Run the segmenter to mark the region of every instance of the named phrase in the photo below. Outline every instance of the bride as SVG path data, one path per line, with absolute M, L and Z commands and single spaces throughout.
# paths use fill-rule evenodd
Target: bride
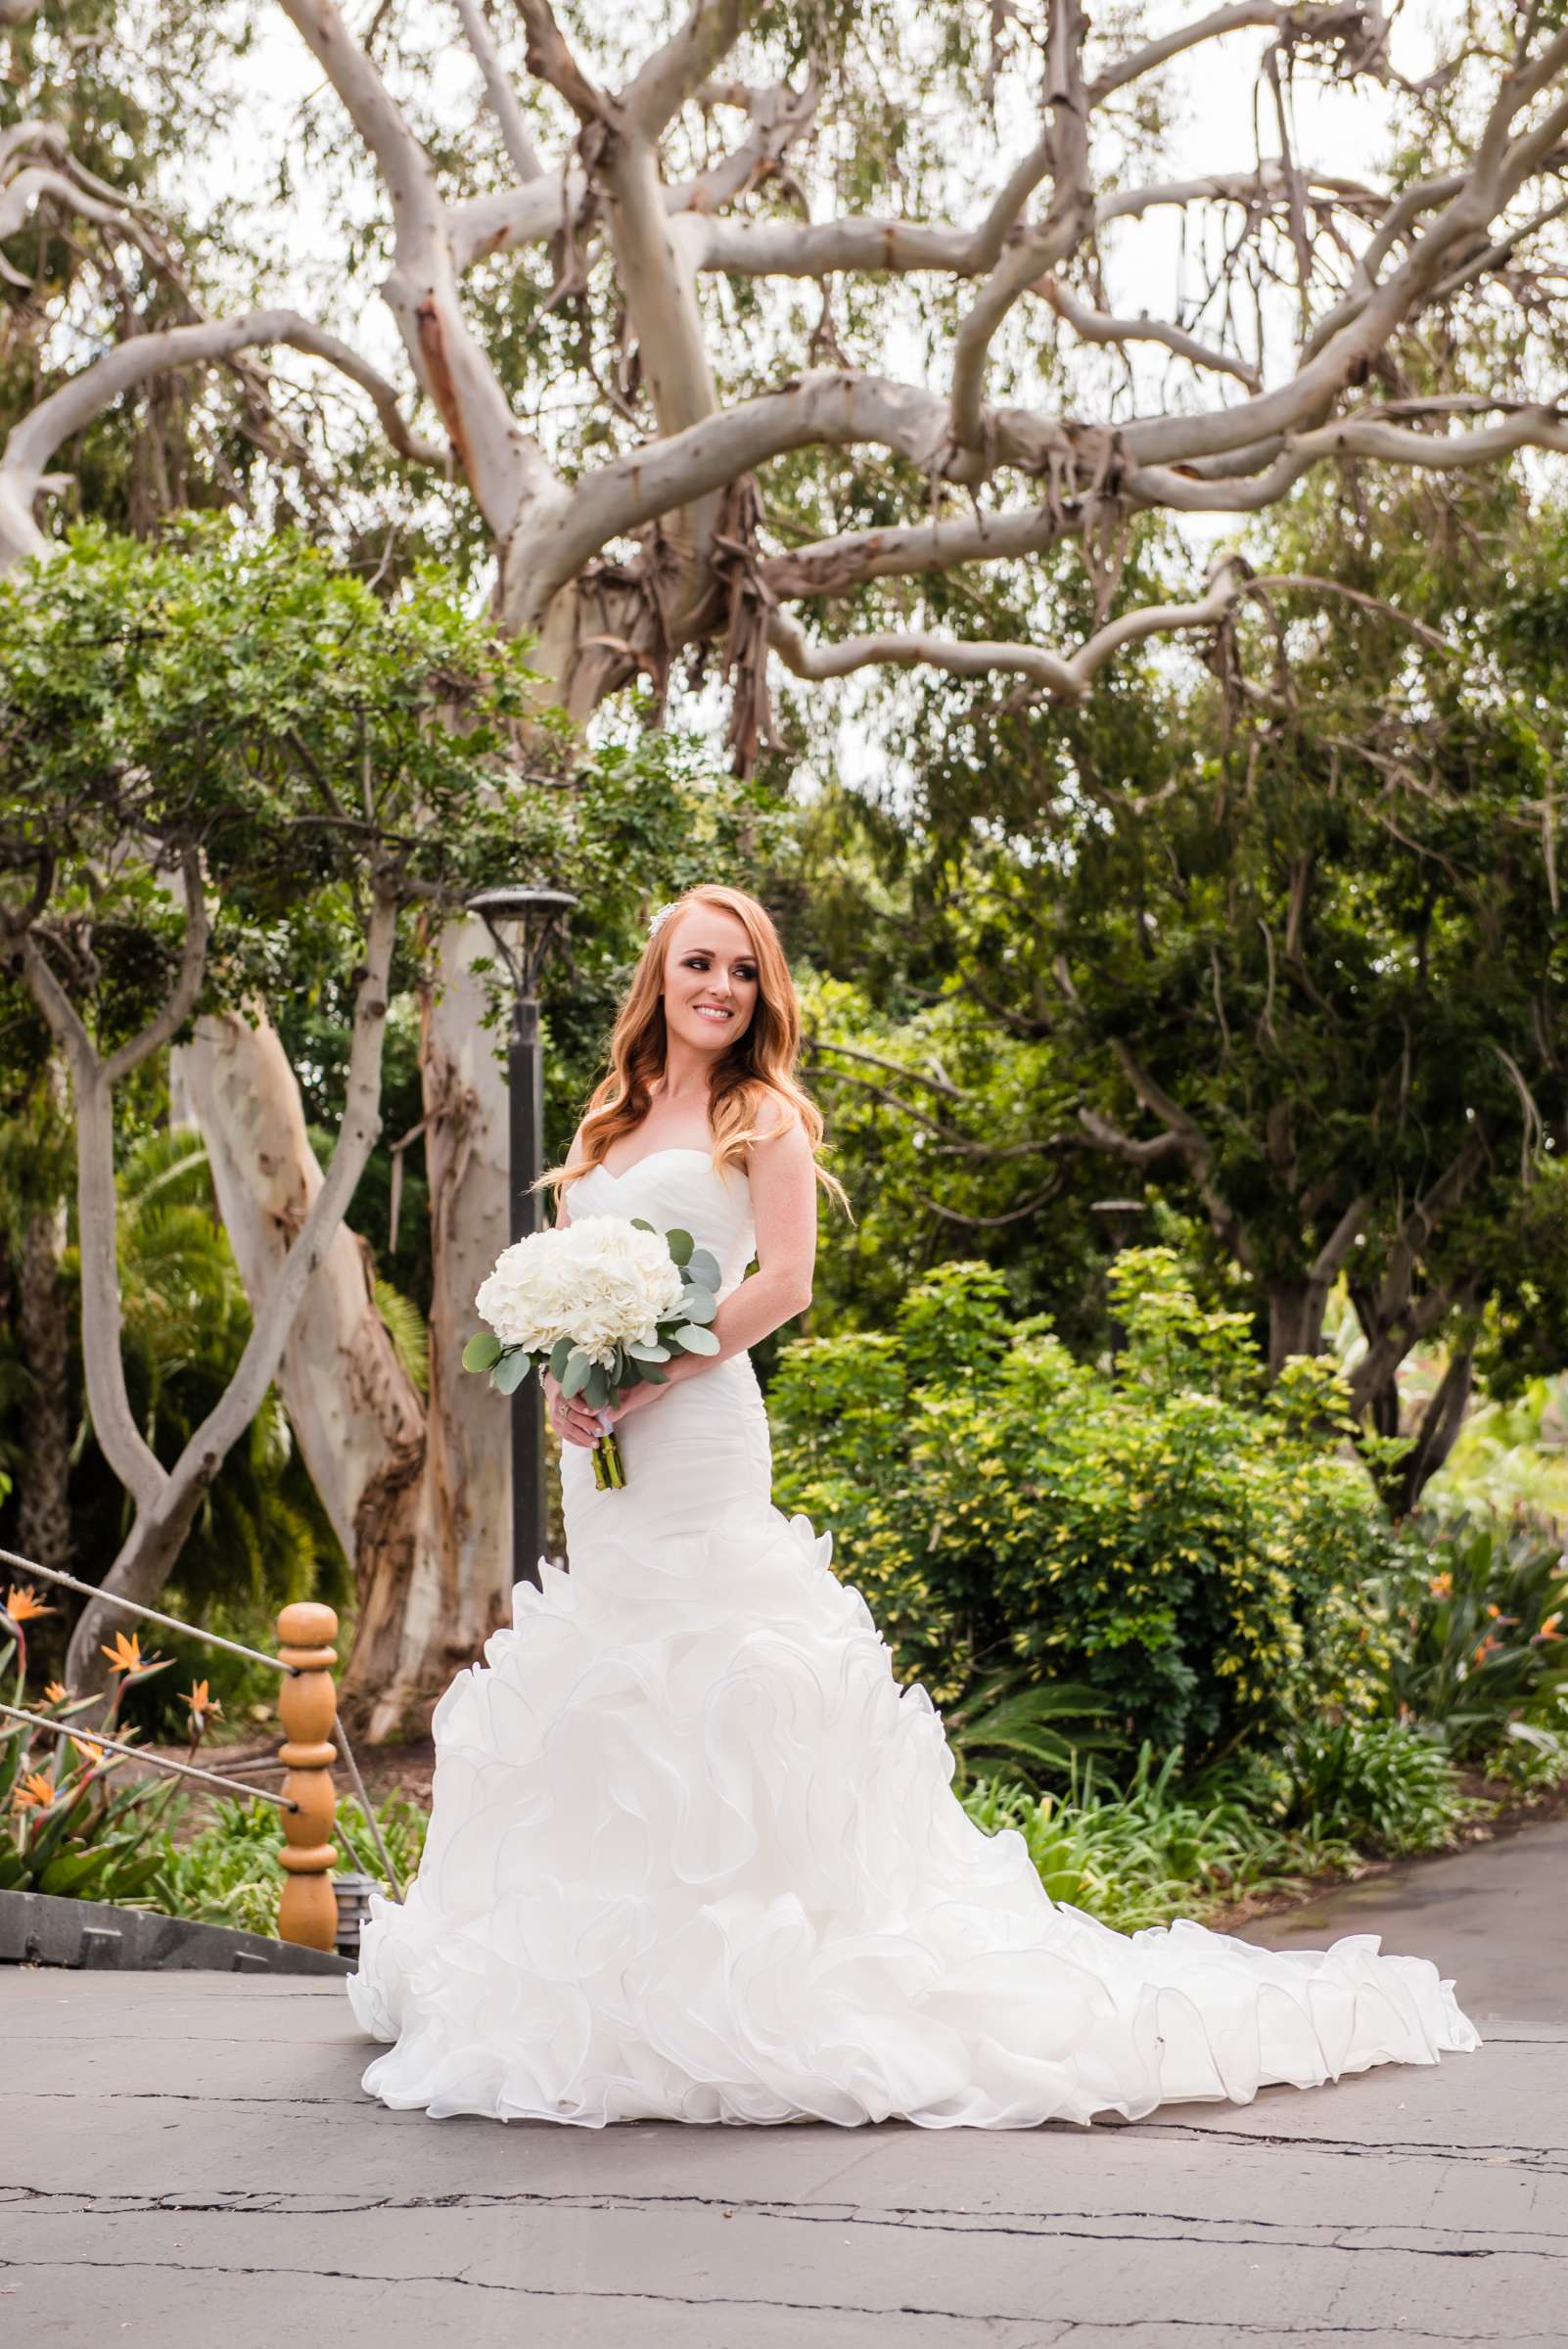
M 1269 1953 L 1185 1921 L 1126 1935 L 1046 1895 L 1017 1830 L 986 1835 L 952 1794 L 953 1758 L 925 1688 L 900 1686 L 865 1600 L 830 1567 L 832 1536 L 771 1505 L 768 1421 L 748 1350 L 810 1300 L 818 1183 L 845 1197 L 815 1157 L 824 1120 L 797 1083 L 799 1005 L 779 939 L 762 904 L 739 889 L 703 885 L 657 914 L 611 1039 L 611 1065 L 552 1183 L 558 1208 L 685 1226 L 721 1264 L 716 1356 L 686 1355 L 598 1417 L 544 1380 L 558 1436 L 570 1573 L 541 1560 L 542 1589 L 517 1584 L 512 1616 L 436 1705 L 433 1813 L 419 1872 L 401 1906 L 374 1893 L 347 1997 L 364 2031 L 389 2045 L 364 2070 L 362 2087 L 391 2107 L 589 2126 L 658 2117 L 695 2123 L 881 2122 L 1001 2128 L 1146 2113 L 1166 2099 L 1252 2099 L 1264 2083 L 1314 2085 L 1389 2061 L 1427 2064 L 1481 2041 L 1430 1959 L 1380 1953 L 1377 1935 L 1350 1934 L 1323 1952 Z M 625 1467 L 623 1488 L 597 1489 L 588 1447 L 613 1421 Z

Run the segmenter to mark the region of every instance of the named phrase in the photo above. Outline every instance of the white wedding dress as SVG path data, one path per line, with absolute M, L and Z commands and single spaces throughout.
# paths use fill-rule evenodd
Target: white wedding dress
M 750 1357 L 741 1354 L 675 1387 L 621 1424 L 625 1487 L 598 1492 L 585 1447 L 562 1448 L 570 1568 L 514 1588 L 512 1615 L 436 1706 L 433 1815 L 421 1866 L 402 1906 L 375 1893 L 346 1995 L 364 2031 L 389 2045 L 363 2071 L 362 2086 L 390 2107 L 592 2126 L 656 2117 L 696 2123 L 881 2122 L 1014 2129 L 1115 2112 L 1133 2120 L 1168 2099 L 1250 2099 L 1264 2083 L 1314 2085 L 1385 2062 L 1428 2063 L 1481 2040 L 1429 1959 L 1380 1953 L 1377 1934 L 1350 1934 L 1323 1952 L 1273 1954 L 1184 1921 L 1125 1935 L 1045 1894 L 1019 1832 L 983 1833 L 952 1794 L 953 1757 L 925 1689 L 899 1686 L 866 1602 L 830 1568 L 831 1537 L 771 1505 L 769 1426 Z M 721 1264 L 720 1300 L 739 1284 L 755 1254 L 749 1183 L 693 1149 L 660 1149 L 617 1176 L 598 1167 L 568 1194 L 578 1214 L 616 1212 L 688 1229 Z

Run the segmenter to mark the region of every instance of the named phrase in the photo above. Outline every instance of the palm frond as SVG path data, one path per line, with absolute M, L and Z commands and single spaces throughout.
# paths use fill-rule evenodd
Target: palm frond
M 1039 1773 L 1059 1776 L 1073 1773 L 1080 1756 L 1116 1752 L 1126 1741 L 1116 1729 L 1088 1725 L 1103 1721 L 1114 1710 L 1104 1695 L 1086 1684 L 1069 1681 L 1029 1685 L 1027 1670 L 1015 1668 L 988 1676 L 944 1713 L 944 1727 L 955 1757 L 957 1782 L 962 1786 L 983 1758 L 1003 1758 L 1027 1779 Z
M 427 1324 L 417 1306 L 392 1284 L 378 1274 L 374 1282 L 375 1301 L 400 1364 L 417 1391 L 424 1397 L 429 1392 L 429 1348 Z
M 206 1207 L 210 1205 L 211 1189 L 208 1155 L 202 1133 L 196 1126 L 180 1124 L 142 1136 L 129 1148 L 116 1179 L 122 1208 L 134 1215 L 156 1196 L 186 1207 Z

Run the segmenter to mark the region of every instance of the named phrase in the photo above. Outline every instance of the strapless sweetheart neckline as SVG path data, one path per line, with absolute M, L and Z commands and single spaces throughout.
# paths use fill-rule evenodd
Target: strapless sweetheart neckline
M 693 1146 L 668 1146 L 662 1149 L 647 1153 L 619 1174 L 602 1161 L 589 1171 L 589 1174 L 578 1179 L 587 1180 L 592 1174 L 603 1173 L 613 1181 L 624 1181 L 639 1169 L 662 1157 L 697 1157 L 708 1163 L 710 1172 L 716 1172 L 712 1166 L 712 1152 Z M 749 1180 L 745 1169 L 739 1169 L 742 1177 Z

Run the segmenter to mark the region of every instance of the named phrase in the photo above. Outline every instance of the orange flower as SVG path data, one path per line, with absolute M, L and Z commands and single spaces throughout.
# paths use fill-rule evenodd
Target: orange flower
M 34 1807 L 45 1807 L 53 1800 L 55 1789 L 47 1774 L 36 1771 L 21 1780 L 13 1790 L 13 1809 L 18 1812 Z
M 1472 1661 L 1477 1665 L 1483 1664 L 1489 1655 L 1497 1651 L 1502 1643 L 1494 1635 L 1490 1635 L 1475 1648 Z
M 88 1738 L 82 1738 L 72 1735 L 71 1742 L 87 1761 L 95 1766 L 105 1760 L 106 1748 L 95 1740 Z
M 129 1674 L 141 1671 L 143 1662 L 137 1635 L 116 1631 L 113 1645 L 104 1643 L 100 1650 L 109 1660 L 113 1668 Z
M 33 1588 L 12 1585 L 9 1589 L 5 1603 L 6 1612 L 19 1624 L 52 1613 L 54 1608 L 42 1601 Z
M 1536 1635 L 1537 1638 L 1553 1638 L 1558 1636 L 1558 1627 L 1562 1621 L 1562 1615 L 1559 1610 L 1544 1620 L 1539 1633 Z
M 1451 1596 L 1453 1591 L 1453 1575 L 1451 1571 L 1446 1571 L 1432 1577 L 1429 1582 L 1429 1590 L 1431 1595 L 1445 1598 Z
M 191 1691 L 181 1691 L 181 1696 L 191 1710 L 191 1727 L 199 1732 L 207 1718 L 222 1716 L 221 1701 L 209 1698 L 209 1682 L 205 1679 L 193 1684 Z
M 44 1691 L 45 1700 L 49 1702 L 61 1702 L 68 1699 L 70 1692 L 64 1683 L 57 1680 L 47 1682 Z

